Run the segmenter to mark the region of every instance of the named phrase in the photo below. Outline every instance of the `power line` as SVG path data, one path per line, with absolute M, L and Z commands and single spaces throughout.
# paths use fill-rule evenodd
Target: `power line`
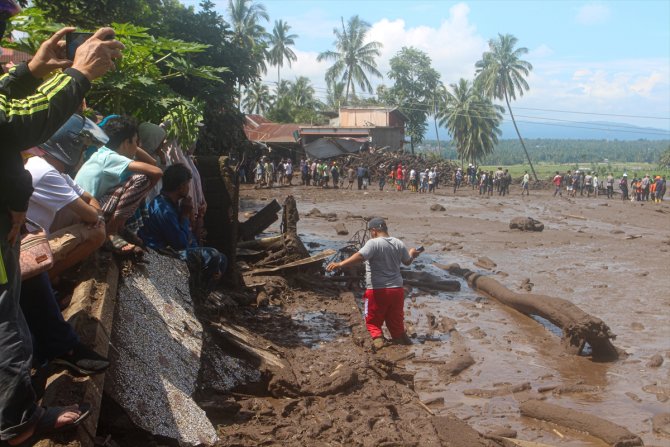
M 639 115 L 614 114 L 608 113 L 586 112 L 564 110 L 548 109 L 521 107 L 516 106 L 515 109 L 524 110 L 543 111 L 550 112 L 567 113 L 576 114 L 591 115 L 608 116 L 619 117 L 638 118 L 649 119 L 670 120 L 670 117 L 649 116 Z

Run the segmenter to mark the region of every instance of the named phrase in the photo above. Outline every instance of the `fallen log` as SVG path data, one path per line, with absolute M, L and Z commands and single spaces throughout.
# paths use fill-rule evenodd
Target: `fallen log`
M 277 235 L 279 236 L 274 236 L 257 239 L 246 241 L 239 242 L 237 245 L 238 248 L 250 249 L 255 250 L 261 250 L 266 249 L 275 243 L 282 241 L 282 235 Z
M 272 201 L 246 221 L 239 224 L 239 233 L 241 239 L 247 241 L 252 239 L 278 220 L 278 213 L 282 208 L 275 198 Z
M 599 417 L 545 402 L 537 400 L 529 400 L 519 404 L 521 415 L 526 416 L 560 425 L 575 430 L 585 432 L 604 441 L 609 445 L 613 447 L 630 447 L 643 446 L 643 443 L 639 436 L 632 433 L 625 428 Z
M 578 355 L 582 353 L 587 342 L 591 348 L 593 359 L 601 361 L 611 361 L 617 359 L 625 353 L 614 346 L 611 341 L 616 337 L 602 320 L 588 314 L 577 306 L 565 299 L 536 294 L 519 294 L 508 289 L 491 277 L 481 275 L 468 269 L 461 268 L 458 264 L 445 265 L 436 263 L 435 265 L 455 275 L 465 278 L 470 286 L 474 289 L 495 299 L 501 303 L 529 316 L 534 315 L 544 318 L 560 328 L 563 332 L 562 343 L 569 352 Z
M 400 270 L 404 281 L 404 284 L 422 289 L 438 290 L 443 291 L 460 291 L 461 287 L 459 280 L 446 280 L 426 272 L 421 272 L 406 270 Z

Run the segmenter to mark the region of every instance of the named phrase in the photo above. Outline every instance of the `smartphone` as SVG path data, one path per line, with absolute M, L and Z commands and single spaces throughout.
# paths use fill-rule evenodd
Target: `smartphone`
M 66 57 L 70 60 L 74 60 L 75 53 L 78 47 L 88 39 L 93 36 L 93 33 L 75 32 L 70 33 L 66 34 Z
M 417 253 L 418 252 L 421 253 L 426 250 L 425 249 L 425 248 L 423 245 L 416 248 Z

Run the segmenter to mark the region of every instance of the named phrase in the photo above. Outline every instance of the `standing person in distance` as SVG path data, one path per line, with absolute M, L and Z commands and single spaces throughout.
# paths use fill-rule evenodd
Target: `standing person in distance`
M 371 237 L 359 251 L 343 261 L 330 263 L 327 267 L 326 271 L 334 271 L 344 267 L 353 266 L 364 262 L 366 270 L 366 291 L 364 295 L 364 315 L 367 328 L 373 340 L 373 347 L 378 350 L 385 346 L 382 330 L 382 326 L 385 322 L 394 343 L 409 345 L 411 341 L 405 332 L 404 325 L 404 295 L 403 280 L 400 270 L 400 264 L 408 266 L 421 253 L 413 248 L 408 250 L 402 241 L 389 235 L 386 223 L 383 218 L 376 217 L 370 220 L 367 225 Z

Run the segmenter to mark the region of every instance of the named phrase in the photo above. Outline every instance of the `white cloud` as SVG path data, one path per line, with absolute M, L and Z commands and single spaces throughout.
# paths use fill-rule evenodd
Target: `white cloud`
M 535 48 L 530 50 L 527 55 L 526 60 L 531 60 L 539 58 L 546 58 L 554 54 L 554 50 L 546 44 L 542 44 Z
M 390 84 L 386 76 L 390 68 L 389 61 L 403 47 L 414 47 L 428 54 L 432 61 L 432 65 L 442 76 L 442 81 L 446 84 L 455 82 L 461 77 L 472 80 L 475 71 L 474 64 L 487 48 L 487 41 L 477 33 L 474 25 L 470 23 L 468 17 L 470 10 L 466 4 L 460 3 L 450 7 L 448 16 L 437 29 L 426 26 L 408 27 L 402 19 L 383 19 L 373 24 L 368 34 L 368 40 L 382 42 L 381 56 L 377 59 L 378 69 L 383 75 L 385 79 L 368 76 L 374 88 L 383 83 Z M 332 62 L 316 62 L 317 52 L 302 52 L 295 49 L 298 59 L 290 70 L 285 66 L 282 70 L 282 79 L 293 79 L 299 75 L 309 77 L 315 87 L 318 95 L 325 96 L 325 72 Z M 320 30 L 332 36 L 333 23 L 326 25 L 324 19 L 319 27 Z M 269 72 L 263 79 L 270 82 L 276 82 L 276 69 L 269 67 Z M 303 37 L 301 29 L 296 28 L 291 30 Z M 303 23 L 296 19 L 290 23 Z M 317 13 L 311 17 L 316 21 Z M 301 42 L 297 41 L 297 47 Z
M 582 25 L 590 25 L 599 24 L 605 22 L 610 18 L 611 14 L 609 7 L 602 3 L 598 2 L 588 3 L 579 8 L 576 15 L 575 20 Z

